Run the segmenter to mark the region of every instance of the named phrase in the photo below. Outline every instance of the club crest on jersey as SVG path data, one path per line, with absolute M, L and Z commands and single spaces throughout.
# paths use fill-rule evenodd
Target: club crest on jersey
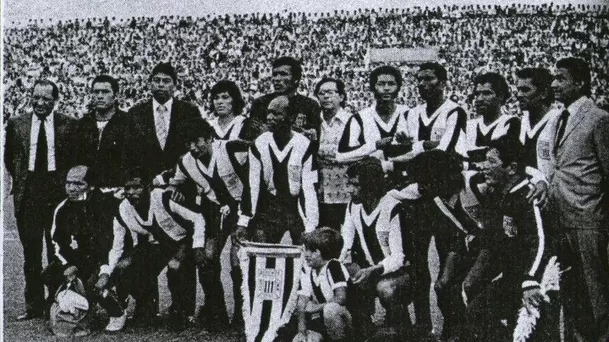
M 541 140 L 537 143 L 539 143 L 539 156 L 541 159 L 548 160 L 550 159 L 550 150 L 549 141 L 545 140 Z
M 504 216 L 503 219 L 503 223 L 504 233 L 509 237 L 515 237 L 517 234 L 517 227 L 514 221 L 514 218 L 509 216 Z
M 290 181 L 291 181 L 298 184 L 299 183 L 301 182 L 302 170 L 302 166 L 298 165 L 289 165 L 289 173 Z
M 70 247 L 74 250 L 78 249 L 79 245 L 78 247 L 78 242 L 75 240 L 75 236 L 73 235 L 72 234 L 71 239 Z
M 384 247 L 388 247 L 389 245 L 389 231 L 378 231 L 377 234 L 379 241 L 380 245 Z
M 220 176 L 223 180 L 227 186 L 227 187 L 232 188 L 237 187 L 239 181 L 238 176 L 234 173 L 230 173 L 225 175 Z
M 442 137 L 446 131 L 446 129 L 444 128 L 437 128 L 432 131 L 431 138 L 432 141 L 439 141 Z

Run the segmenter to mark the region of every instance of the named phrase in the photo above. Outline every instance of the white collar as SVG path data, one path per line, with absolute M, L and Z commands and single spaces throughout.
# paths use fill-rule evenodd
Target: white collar
M 171 98 L 164 104 L 160 104 L 157 100 L 153 98 L 153 108 L 155 112 L 158 111 L 159 106 L 163 105 L 167 110 L 169 113 L 172 110 L 173 98 Z
M 422 106 L 423 110 L 421 114 L 421 117 L 425 125 L 428 125 L 433 121 L 444 111 L 446 106 L 448 106 L 452 104 L 457 104 L 452 101 L 453 100 L 447 99 L 429 116 L 427 116 L 427 104 L 426 102 L 424 106 Z
M 332 118 L 330 121 L 331 122 L 337 119 L 343 123 L 343 124 L 347 122 L 351 115 L 351 113 L 342 108 L 342 106 Z M 320 113 L 321 122 L 323 123 L 327 123 L 327 121 L 324 116 L 323 113 L 323 109 Z
M 79 202 L 86 201 L 88 197 L 89 191 L 88 191 L 86 192 L 85 192 L 75 200 L 71 200 L 71 202 Z
M 37 122 L 47 122 L 51 123 L 53 122 L 54 112 L 52 111 L 51 113 L 47 115 L 44 119 L 42 119 L 38 116 L 36 114 L 32 114 L 32 119 Z

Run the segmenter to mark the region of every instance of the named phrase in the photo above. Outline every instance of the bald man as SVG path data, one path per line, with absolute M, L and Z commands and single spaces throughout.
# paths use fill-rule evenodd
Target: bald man
M 317 227 L 319 218 L 317 196 L 315 186 L 318 176 L 313 160 L 314 149 L 311 142 L 303 135 L 292 130 L 293 116 L 289 109 L 291 99 L 286 96 L 277 96 L 268 106 L 267 124 L 269 131 L 262 134 L 255 140 L 249 151 L 249 181 L 242 197 L 242 214 L 239 219 L 239 228 L 235 234 L 237 240 L 247 239 L 258 242 L 279 243 L 286 231 L 290 232 L 293 243 L 298 244 L 303 231 L 312 231 Z
M 43 272 L 43 279 L 49 290 L 48 304 L 52 304 L 56 290 L 63 280 L 63 272 L 70 266 L 76 266 L 78 270 L 78 277 L 85 282 L 90 281 L 93 285 L 99 268 L 106 260 L 108 253 L 112 246 L 112 226 L 113 210 L 118 207 L 113 196 L 102 194 L 95 186 L 94 176 L 88 167 L 80 165 L 70 169 L 67 175 L 65 183 L 65 190 L 67 197 L 55 208 L 51 233 L 53 248 L 53 259 Z M 87 291 L 93 287 L 87 286 Z

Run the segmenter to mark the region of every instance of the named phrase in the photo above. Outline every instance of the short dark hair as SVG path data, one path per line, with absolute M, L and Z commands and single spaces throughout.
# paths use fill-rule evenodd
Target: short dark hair
M 221 93 L 227 92 L 232 99 L 234 111 L 237 115 L 241 114 L 245 106 L 245 102 L 243 98 L 240 90 L 236 83 L 232 81 L 228 80 L 221 80 L 212 87 L 210 91 L 210 108 L 213 113 L 215 109 L 213 102 L 214 97 Z
M 463 178 L 461 174 L 463 169 L 461 158 L 455 154 L 441 150 L 435 149 L 434 150 L 426 151 L 414 157 L 409 163 L 407 169 L 407 173 L 410 179 L 418 183 L 422 183 L 430 185 L 433 189 L 434 194 L 438 191 L 443 190 L 458 191 L 463 185 Z
M 183 127 L 184 137 L 188 143 L 195 141 L 201 137 L 207 140 L 211 139 L 214 135 L 214 131 L 211 125 L 205 120 L 201 118 L 192 118 L 183 123 Z
M 150 183 L 149 177 L 146 172 L 144 172 L 143 168 L 142 168 L 138 166 L 132 166 L 134 167 L 129 167 L 122 170 L 122 175 L 121 179 L 123 184 L 125 184 L 130 181 L 136 178 L 140 179 L 143 186 L 146 187 L 150 185 L 149 183 Z
M 349 178 L 358 178 L 360 182 L 360 186 L 368 192 L 377 194 L 378 195 L 384 195 L 387 190 L 387 183 L 385 179 L 385 175 L 381 163 L 377 158 L 368 157 L 353 164 L 348 168 L 346 173 Z
M 562 68 L 566 69 L 575 82 L 583 82 L 582 95 L 587 95 L 588 97 L 591 93 L 591 78 L 590 69 L 588 63 L 584 60 L 580 58 L 570 57 L 560 59 L 556 63 L 556 68 Z
M 370 91 L 375 92 L 375 86 L 378 80 L 379 76 L 387 74 L 389 75 L 393 75 L 395 79 L 398 86 L 398 91 L 400 90 L 403 84 L 403 78 L 400 70 L 392 66 L 386 65 L 375 68 L 371 73 L 369 80 L 369 85 Z
M 294 80 L 298 82 L 301 80 L 302 74 L 302 69 L 301 62 L 298 60 L 292 57 L 286 56 L 282 56 L 275 60 L 272 64 L 272 68 L 276 68 L 285 65 L 290 66 L 291 70 Z
M 551 72 L 547 69 L 543 68 L 524 68 L 516 71 L 516 76 L 521 79 L 530 79 L 535 86 L 542 92 L 547 92 L 548 96 L 544 99 L 547 104 L 551 104 L 554 100 L 554 93 L 551 86 L 553 79 Z
M 46 86 L 51 86 L 52 88 L 52 96 L 54 100 L 58 100 L 59 96 L 59 91 L 58 87 L 53 81 L 46 79 L 38 79 L 40 80 L 36 80 L 32 88 L 32 93 L 33 91 L 37 85 Z
M 510 96 L 510 90 L 508 85 L 504 77 L 497 73 L 492 72 L 488 72 L 477 76 L 474 80 L 474 86 L 480 84 L 484 84 L 489 83 L 494 92 L 502 99 L 503 105 L 507 101 Z
M 323 77 L 316 85 L 314 91 L 315 96 L 318 96 L 320 89 L 323 84 L 332 82 L 335 83 L 339 94 L 343 95 L 343 99 L 340 104 L 341 107 L 344 107 L 346 105 L 346 101 L 347 95 L 345 89 L 345 85 L 343 81 L 335 78 L 327 77 Z
M 328 227 L 322 227 L 308 233 L 303 234 L 302 239 L 305 248 L 311 251 L 319 250 L 321 257 L 325 260 L 335 259 L 339 257 L 343 246 L 343 239 L 339 231 L 333 229 Z
M 113 77 L 109 75 L 99 75 L 94 78 L 92 82 L 91 87 L 92 88 L 94 87 L 96 83 L 109 83 L 115 95 L 118 94 L 119 90 L 119 84 L 117 80 Z
M 435 76 L 436 76 L 439 81 L 446 81 L 447 79 L 447 70 L 440 64 L 436 62 L 423 62 L 419 67 L 419 71 L 425 70 L 429 70 L 433 71 Z
M 517 163 L 520 170 L 523 156 L 523 151 L 521 143 L 516 139 L 509 136 L 503 136 L 497 139 L 491 141 L 487 145 L 487 152 L 494 149 L 499 153 L 499 157 L 501 160 L 504 166 L 508 165 L 512 163 Z
M 161 73 L 165 74 L 170 76 L 175 84 L 177 81 L 177 74 L 176 69 L 170 64 L 172 63 L 165 63 L 161 62 L 154 67 L 151 74 L 150 79 L 152 79 L 156 74 Z

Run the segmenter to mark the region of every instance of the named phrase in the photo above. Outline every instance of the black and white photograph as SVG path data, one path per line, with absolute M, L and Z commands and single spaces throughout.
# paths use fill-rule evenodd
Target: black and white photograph
M 277 0 L 54 0 L 1 0 L 2 203 L 2 318 L 1 341 L 167 342 L 172 341 L 299 342 L 609 342 L 609 4 L 604 0 Z

